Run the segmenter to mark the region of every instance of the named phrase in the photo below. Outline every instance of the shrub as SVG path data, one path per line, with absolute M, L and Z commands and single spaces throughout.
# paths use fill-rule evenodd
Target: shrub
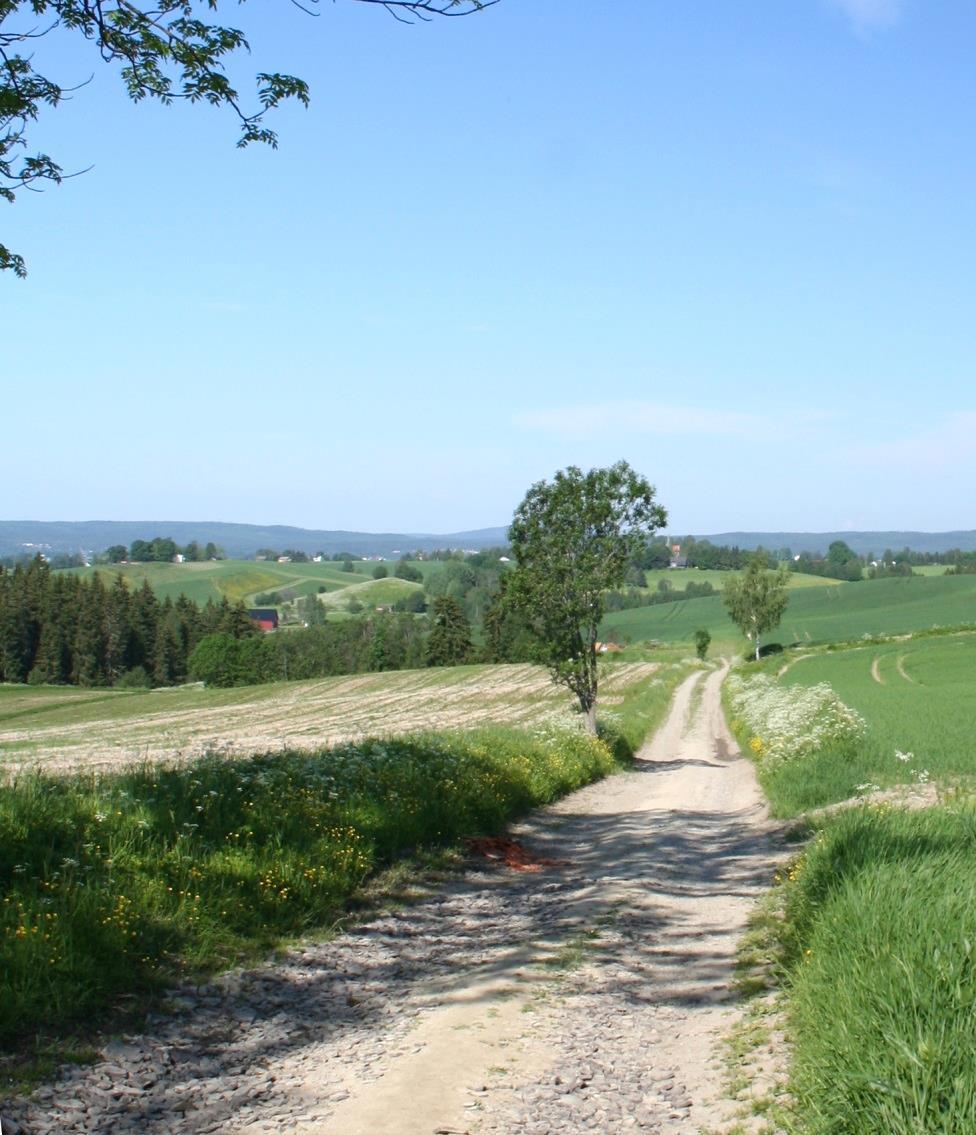
M 124 672 L 115 682 L 115 687 L 121 689 L 146 689 L 151 687 L 152 683 L 151 679 L 144 667 L 140 665 L 132 668 Z

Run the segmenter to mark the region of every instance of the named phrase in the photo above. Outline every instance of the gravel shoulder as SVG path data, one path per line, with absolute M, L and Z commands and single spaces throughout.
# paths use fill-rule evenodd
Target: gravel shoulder
M 535 853 L 565 862 L 532 874 L 481 863 L 409 906 L 385 913 L 328 942 L 305 943 L 267 964 L 175 993 L 175 1014 L 149 1019 L 145 1033 L 113 1041 L 92 1067 L 69 1069 L 29 1100 L 10 1101 L 2 1110 L 34 1135 L 75 1132 L 96 1135 L 226 1132 L 289 1132 L 304 1135 L 503 1135 L 621 1131 L 684 1132 L 721 1130 L 733 1117 L 724 1096 L 715 1048 L 736 1013 L 730 990 L 736 942 L 755 899 L 768 884 L 781 847 L 766 814 L 750 763 L 740 757 L 723 719 L 719 695 L 725 669 L 693 675 L 677 690 L 668 721 L 640 753 L 634 770 L 591 786 L 535 814 L 511 833 Z

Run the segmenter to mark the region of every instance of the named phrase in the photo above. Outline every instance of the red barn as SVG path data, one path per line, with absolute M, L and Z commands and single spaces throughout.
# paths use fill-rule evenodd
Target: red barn
M 279 624 L 278 611 L 273 608 L 262 608 L 260 609 L 250 609 L 247 611 L 248 617 L 258 625 L 263 632 L 270 632 L 276 630 Z

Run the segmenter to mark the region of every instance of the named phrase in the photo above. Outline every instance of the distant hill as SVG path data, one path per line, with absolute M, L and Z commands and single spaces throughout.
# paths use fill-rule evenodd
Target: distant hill
M 201 544 L 212 542 L 222 547 L 230 558 L 250 558 L 259 548 L 289 549 L 330 555 L 344 551 L 357 555 L 380 555 L 388 557 L 400 552 L 446 548 L 476 549 L 506 544 L 508 530 L 501 527 L 443 534 L 413 533 L 370 533 L 328 530 L 312 530 L 287 526 L 263 526 L 220 522 L 148 521 L 96 521 L 74 522 L 0 521 L 0 555 L 17 555 L 34 552 L 53 553 L 99 552 L 113 545 L 130 546 L 134 540 L 168 536 L 182 546 L 195 540 Z
M 288 526 L 269 526 L 203 521 L 96 521 L 74 522 L 0 521 L 0 556 L 37 552 L 51 553 L 99 552 L 114 544 L 130 545 L 134 540 L 168 536 L 182 546 L 194 540 L 202 544 L 213 541 L 232 558 L 250 558 L 259 548 L 290 549 L 330 555 L 345 551 L 361 556 L 378 555 L 390 557 L 401 552 L 446 548 L 479 549 L 507 543 L 507 528 L 497 527 L 442 534 L 418 533 L 370 533 L 339 530 L 312 530 Z M 717 544 L 752 549 L 761 546 L 772 550 L 787 547 L 795 553 L 825 551 L 834 540 L 844 540 L 855 552 L 880 554 L 887 548 L 897 551 L 907 546 L 921 552 L 937 552 L 957 548 L 967 551 L 976 550 L 976 530 L 935 533 L 907 531 L 871 532 L 728 532 L 695 537 Z
M 842 540 L 858 554 L 872 552 L 880 556 L 887 549 L 898 551 L 906 547 L 922 552 L 941 552 L 956 548 L 965 551 L 976 551 L 976 530 L 943 532 L 883 531 L 806 533 L 802 532 L 727 532 L 695 538 L 706 539 L 717 545 L 737 546 L 744 549 L 754 549 L 760 546 L 770 550 L 790 548 L 794 554 L 805 552 L 826 552 L 832 542 Z

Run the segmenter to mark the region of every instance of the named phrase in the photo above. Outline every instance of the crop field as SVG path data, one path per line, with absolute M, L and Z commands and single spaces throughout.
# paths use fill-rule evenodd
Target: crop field
M 913 576 L 797 589 L 792 593 L 781 627 L 767 637 L 770 642 L 790 643 L 848 641 L 868 635 L 909 633 L 941 626 L 976 625 L 976 576 L 932 577 Z M 716 643 L 734 643 L 741 647 L 743 639 L 726 614 L 721 598 L 717 596 L 609 613 L 603 623 L 604 633 L 613 628 L 630 636 L 633 641 L 655 639 L 664 642 L 690 642 L 697 627 L 708 629 Z
M 368 736 L 390 736 L 432 730 L 468 729 L 488 725 L 532 726 L 555 720 L 569 725 L 575 720 L 567 692 L 552 685 L 544 668 L 528 665 L 472 666 L 370 674 L 224 690 L 192 686 L 150 691 L 122 691 L 0 686 L 0 768 L 34 763 L 48 769 L 107 767 L 147 760 L 191 759 L 212 751 L 230 755 L 277 751 L 288 748 L 319 748 Z M 639 662 L 609 664 L 601 685 L 601 708 L 611 709 L 655 679 L 660 664 Z
M 845 703 L 861 714 L 867 725 L 863 757 L 870 756 L 870 764 L 861 767 L 865 777 L 882 785 L 913 780 L 926 773 L 934 779 L 946 776 L 976 776 L 976 697 L 976 633 L 967 633 L 869 645 L 844 651 L 820 653 L 794 661 L 779 680 L 788 686 L 808 686 L 827 681 Z

